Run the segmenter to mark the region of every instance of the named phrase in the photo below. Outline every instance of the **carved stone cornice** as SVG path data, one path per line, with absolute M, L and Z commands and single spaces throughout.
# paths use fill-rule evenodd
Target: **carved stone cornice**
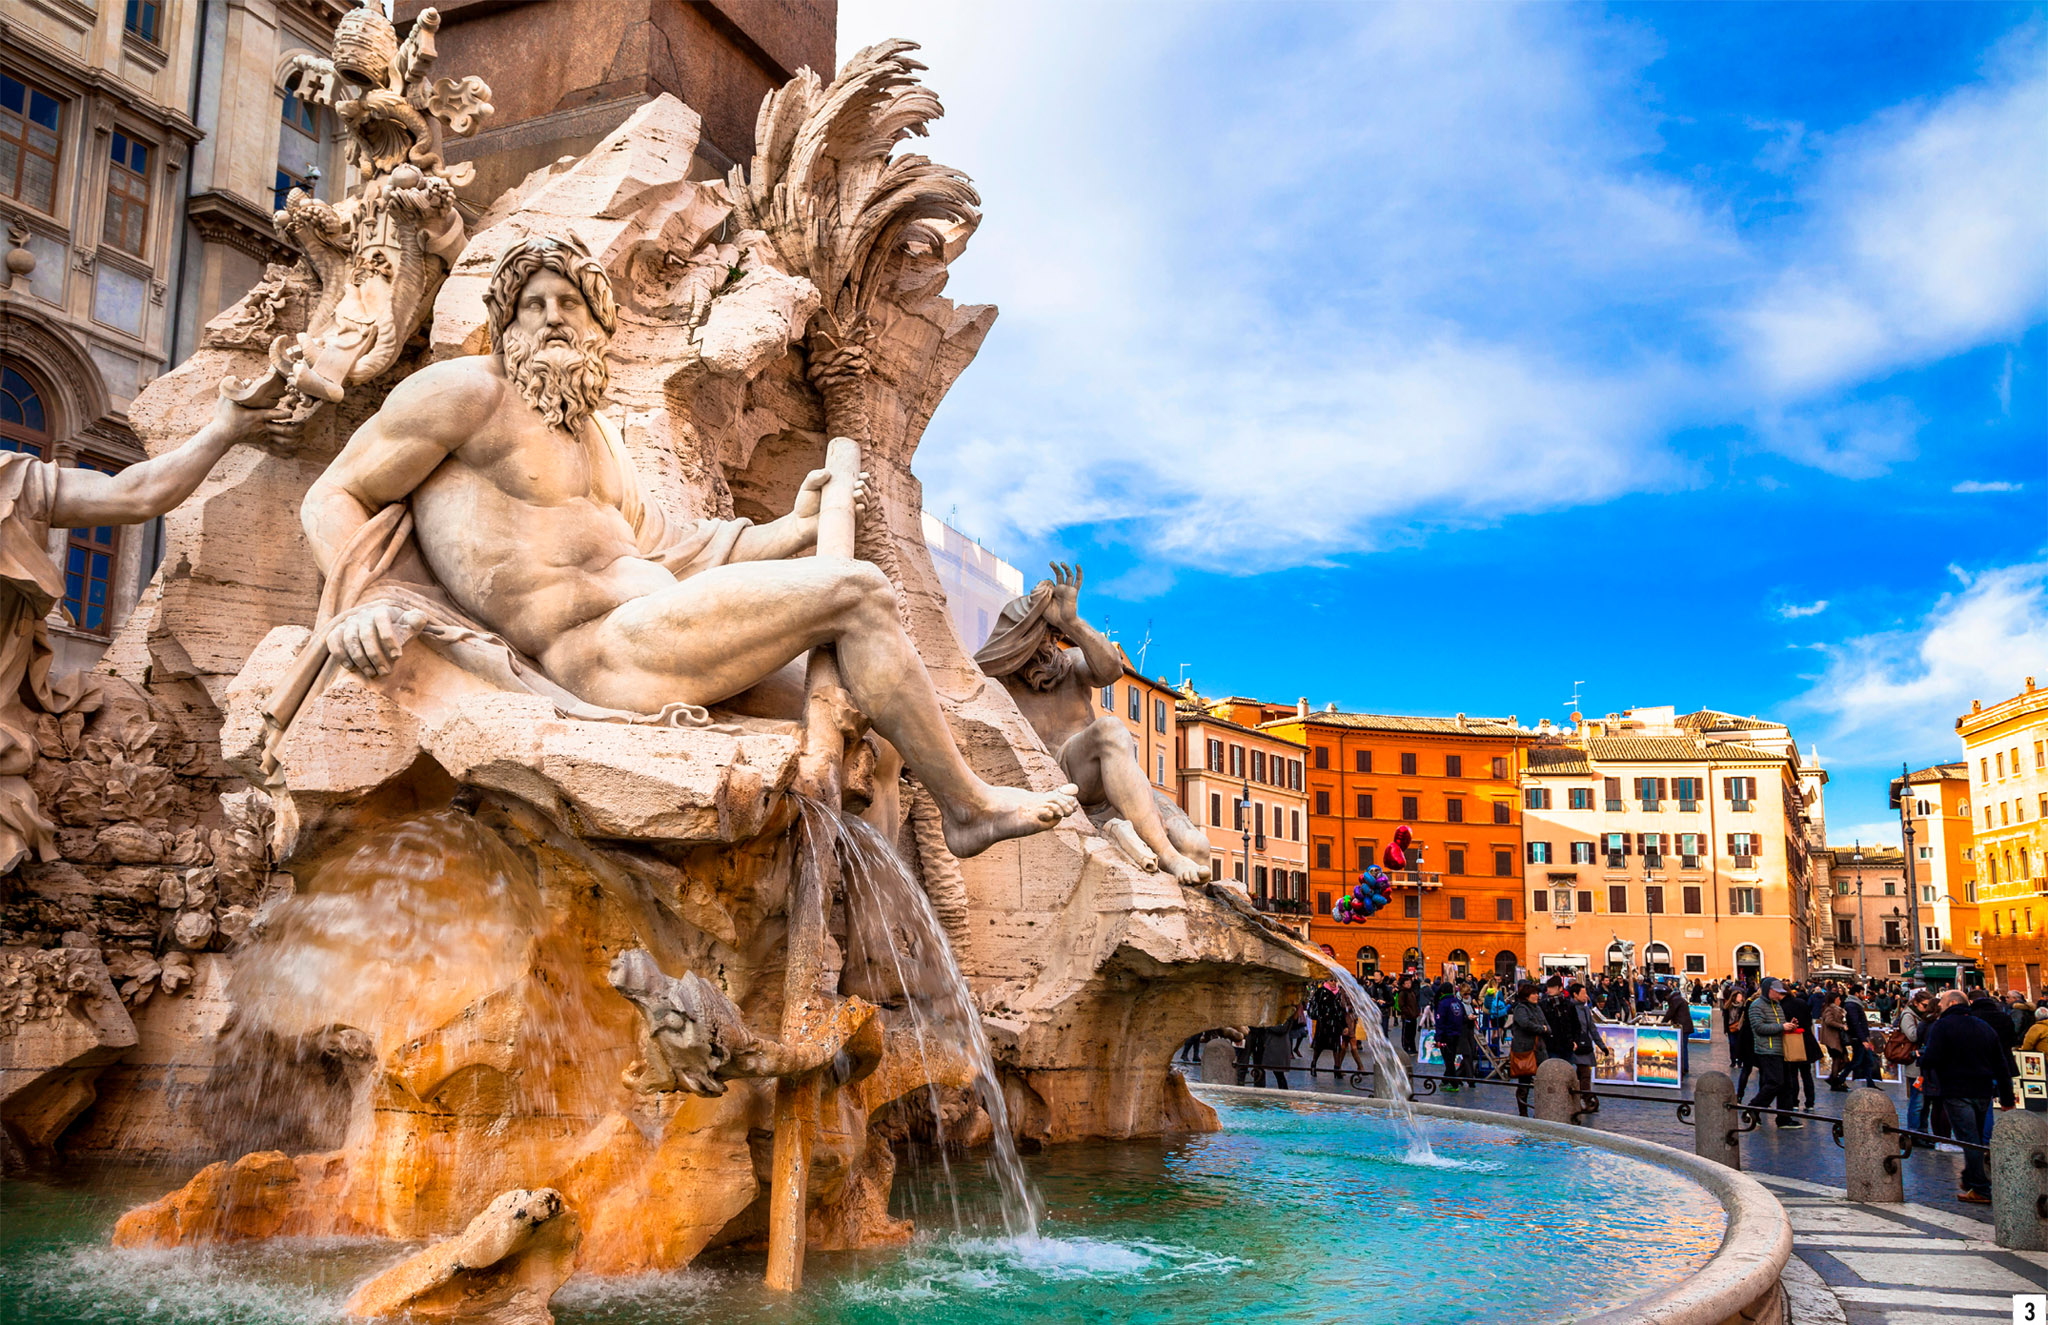
M 187 202 L 187 217 L 205 242 L 226 246 L 265 263 L 291 263 L 299 254 L 276 235 L 270 214 L 231 194 L 216 189 L 192 196 Z

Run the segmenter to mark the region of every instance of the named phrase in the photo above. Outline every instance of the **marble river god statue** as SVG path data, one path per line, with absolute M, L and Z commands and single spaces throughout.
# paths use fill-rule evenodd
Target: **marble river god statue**
M 603 351 L 617 324 L 609 276 L 576 240 L 540 234 L 508 248 L 494 268 L 486 298 L 494 352 L 435 363 L 402 382 L 307 494 L 301 517 L 329 589 L 319 649 L 369 678 L 388 673 L 411 633 L 425 628 L 488 659 L 486 667 L 603 711 L 708 722 L 707 707 L 758 689 L 753 704 L 775 708 L 785 669 L 816 646 L 834 645 L 850 697 L 939 801 L 949 851 L 968 858 L 999 841 L 1044 830 L 1078 808 L 1073 785 L 1042 792 L 992 786 L 971 772 L 954 743 L 924 665 L 898 619 L 891 584 L 873 564 L 842 557 L 798 557 L 815 545 L 825 469 L 806 477 L 790 514 L 768 524 L 709 518 L 676 528 L 643 496 L 630 457 L 600 412 L 608 376 Z
M 1083 575 L 1079 566 L 1053 565 L 1054 576 L 1005 606 L 994 631 L 974 659 L 984 672 L 1001 681 L 1075 787 L 1088 815 L 1141 868 L 1160 870 L 1184 885 L 1210 881 L 1209 843 L 1178 805 L 1156 789 L 1142 768 L 1132 736 L 1113 715 L 1097 715 L 1093 695 L 1123 675 L 1123 659 L 1114 645 L 1079 616 L 1077 602 Z

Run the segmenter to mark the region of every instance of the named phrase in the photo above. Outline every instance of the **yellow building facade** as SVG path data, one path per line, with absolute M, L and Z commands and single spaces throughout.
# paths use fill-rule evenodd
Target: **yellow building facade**
M 2021 693 L 1987 707 L 1980 701 L 1956 721 L 1972 790 L 1971 809 L 1983 968 L 1987 985 L 1997 990 L 2022 990 L 2032 999 L 2042 993 L 2044 968 L 2048 968 L 2048 693 L 2027 676 Z

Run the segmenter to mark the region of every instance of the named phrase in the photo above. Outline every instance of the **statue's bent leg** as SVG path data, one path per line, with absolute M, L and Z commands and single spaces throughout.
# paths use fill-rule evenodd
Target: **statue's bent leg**
M 1159 856 L 1159 868 L 1187 885 L 1206 881 L 1209 871 L 1207 864 L 1198 864 L 1182 853 L 1171 840 L 1155 799 L 1155 787 L 1140 766 L 1131 734 L 1114 718 L 1102 716 L 1068 742 L 1062 753 L 1079 746 L 1093 762 L 1106 799 L 1128 820 L 1144 844 Z
M 1003 839 L 1045 830 L 1078 808 L 1071 786 L 1045 792 L 991 786 L 972 773 L 956 748 L 928 674 L 896 615 L 893 588 L 871 563 L 838 558 L 814 558 L 738 563 L 715 568 L 628 603 L 564 636 L 543 656 L 542 663 L 562 684 L 593 703 L 648 712 L 670 702 L 713 705 L 761 683 L 811 647 L 835 644 L 843 681 L 858 706 L 933 794 L 942 811 L 949 848 L 958 856 L 970 856 Z

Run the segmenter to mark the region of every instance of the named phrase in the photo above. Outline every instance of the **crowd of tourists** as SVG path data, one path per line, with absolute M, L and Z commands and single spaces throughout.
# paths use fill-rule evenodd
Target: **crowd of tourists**
M 1527 1116 L 1536 1068 L 1549 1057 L 1571 1062 L 1580 1091 L 1592 1093 L 1602 1024 L 1664 1024 L 1679 1028 L 1680 1080 L 1690 1071 L 1688 1043 L 1697 1008 L 1705 1009 L 1725 1040 L 1738 1102 L 1766 1111 L 1781 1130 L 1805 1127 L 1800 1111 L 1814 1108 L 1820 1083 L 1836 1093 L 1886 1077 L 1904 1083 L 1907 1129 L 1919 1147 L 1962 1151 L 1961 1201 L 1989 1202 L 1990 1178 L 1985 1157 L 1996 1111 L 2017 1105 L 2016 1052 L 2048 1052 L 2048 999 L 2038 1008 L 2016 993 L 1910 988 L 1898 981 L 1845 979 L 1680 981 L 1600 975 L 1523 980 L 1500 976 L 1437 978 L 1406 972 L 1361 980 L 1387 1041 L 1398 1044 L 1412 1064 L 1420 1055 L 1423 1032 L 1431 1032 L 1443 1062 L 1441 1091 L 1456 1093 L 1464 1082 L 1491 1077 L 1515 1082 L 1518 1111 Z M 1368 1032 L 1333 979 L 1315 985 L 1272 1026 L 1215 1030 L 1189 1039 L 1181 1056 L 1198 1058 L 1203 1040 L 1221 1036 L 1233 1045 L 1238 1083 L 1286 1088 L 1306 1044 L 1310 1075 L 1324 1068 L 1370 1070 Z

